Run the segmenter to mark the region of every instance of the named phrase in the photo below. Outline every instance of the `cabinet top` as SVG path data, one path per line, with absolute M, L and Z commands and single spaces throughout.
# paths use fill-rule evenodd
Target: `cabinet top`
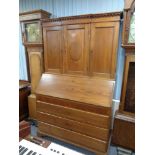
M 114 81 L 108 80 L 102 79 L 104 78 L 90 77 L 77 76 L 69 75 L 43 74 L 40 81 L 38 86 L 36 90 L 36 94 L 38 94 L 54 97 L 76 101 L 90 104 L 99 105 L 97 106 L 111 107 L 113 94 L 114 86 Z
M 109 12 L 107 13 L 90 14 L 78 15 L 74 16 L 69 16 L 54 18 L 42 19 L 43 22 L 49 22 L 62 21 L 69 20 L 80 19 L 84 19 L 88 18 L 86 19 L 93 18 L 97 18 L 101 17 L 99 18 L 104 17 L 112 17 L 119 16 L 119 19 L 122 15 L 122 12 Z
M 45 19 L 50 17 L 51 13 L 48 12 L 40 9 L 41 10 L 35 10 L 19 13 L 20 18 L 19 16 L 20 21 L 37 20 L 35 19 Z

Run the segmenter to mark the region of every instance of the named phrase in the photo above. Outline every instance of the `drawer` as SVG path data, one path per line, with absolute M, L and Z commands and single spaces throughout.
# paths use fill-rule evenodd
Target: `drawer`
M 39 95 L 41 94 L 37 95 L 37 100 L 38 100 L 49 103 L 50 105 L 50 103 L 63 106 L 77 109 L 86 111 L 95 113 L 100 114 L 111 116 L 111 107 L 107 107 L 96 105 L 91 104 L 87 103 L 80 102 L 64 99 L 54 97 L 43 95 Z
M 48 113 L 49 114 L 54 115 L 65 118 L 76 121 L 83 123 L 85 123 L 99 127 L 109 129 L 110 127 L 110 117 L 108 116 L 101 115 L 89 112 L 84 111 L 77 109 L 66 107 L 49 103 L 41 102 L 42 101 L 37 101 L 37 111 L 40 112 Z
M 99 140 L 85 135 L 81 134 L 68 130 L 58 127 L 54 126 L 55 125 L 50 125 L 46 123 L 40 122 L 38 122 L 39 132 L 43 132 L 42 133 L 59 139 L 75 144 L 83 147 L 88 149 L 95 150 L 100 151 L 98 152 L 103 152 L 103 153 L 107 152 L 108 144 L 108 142 L 106 141 Z
M 44 122 L 49 124 L 53 125 L 66 129 L 73 131 L 78 132 L 85 135 L 99 139 L 104 140 L 108 140 L 109 138 L 109 130 L 107 129 L 101 128 L 87 124 L 75 121 L 60 117 L 54 115 L 46 114 L 48 113 L 37 112 L 37 117 L 38 121 Z

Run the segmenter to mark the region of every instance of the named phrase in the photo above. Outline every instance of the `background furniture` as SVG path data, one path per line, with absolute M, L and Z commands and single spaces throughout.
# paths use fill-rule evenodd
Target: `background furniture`
M 19 80 L 19 120 L 21 121 L 29 116 L 28 105 L 28 97 L 30 93 L 30 83 L 27 81 Z
M 127 148 L 128 149 L 135 150 L 135 41 L 134 22 L 135 0 L 126 0 L 125 3 L 124 16 L 122 44 L 122 47 L 125 48 L 125 60 L 124 75 L 122 89 L 121 101 L 120 105 L 119 110 L 115 115 L 114 126 L 112 138 L 112 143 L 115 145 Z
M 135 146 L 135 121 L 134 117 L 129 116 L 121 113 L 120 112 L 116 112 L 114 125 L 113 134 L 112 143 L 118 146 L 120 146 L 127 149 L 134 150 Z
M 42 32 L 41 19 L 48 18 L 50 15 L 51 14 L 47 12 L 42 10 L 34 10 L 36 11 L 32 11 L 20 13 L 20 20 L 22 33 L 22 37 L 23 43 L 25 47 L 27 58 L 27 60 L 29 80 L 31 83 L 31 94 L 28 99 L 29 113 L 29 117 L 32 119 L 36 119 L 36 101 L 35 90 L 38 83 L 40 79 L 42 73 L 44 69 L 43 62 L 43 49 Z
M 23 120 L 23 122 L 22 120 L 19 124 L 19 138 L 21 139 L 26 137 L 31 134 L 29 133 L 31 132 L 30 129 L 31 131 L 30 127 L 31 129 L 30 124 L 30 123 Z

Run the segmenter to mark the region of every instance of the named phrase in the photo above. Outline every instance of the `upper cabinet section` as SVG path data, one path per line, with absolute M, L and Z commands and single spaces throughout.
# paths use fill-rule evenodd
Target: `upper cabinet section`
M 117 54 L 119 31 L 120 12 L 116 12 L 114 13 L 98 14 L 90 15 L 86 15 L 67 17 L 55 18 L 51 19 L 43 20 L 43 35 L 44 45 L 45 71 L 47 72 L 68 74 L 77 75 L 94 76 L 98 76 L 110 79 L 114 79 L 115 77 L 116 66 Z
M 125 0 L 125 5 L 123 14 L 124 18 L 123 27 L 122 45 L 125 48 L 134 48 L 135 46 L 135 0 Z

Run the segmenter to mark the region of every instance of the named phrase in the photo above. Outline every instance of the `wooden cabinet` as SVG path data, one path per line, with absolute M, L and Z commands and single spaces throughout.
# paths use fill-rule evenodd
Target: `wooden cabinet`
M 28 81 L 26 81 L 20 80 L 19 83 L 19 120 L 21 121 L 29 116 L 28 103 L 28 97 L 30 93 L 30 83 L 29 85 Z
M 59 139 L 82 147 L 93 151 L 97 154 L 106 154 L 108 150 L 109 141 L 110 135 L 111 115 L 112 105 L 112 101 L 114 86 L 114 81 L 108 80 L 104 80 L 103 78 L 89 77 L 68 75 L 48 74 L 43 74 L 37 89 L 36 91 L 37 99 L 37 111 L 38 129 L 38 133 L 51 136 Z
M 93 76 L 101 76 L 101 77 L 114 79 L 115 77 L 117 54 L 119 28 L 120 12 L 115 12 L 117 13 L 112 13 L 92 15 L 75 16 L 71 17 L 65 17 L 48 20 L 44 20 L 43 24 L 44 40 L 45 62 L 45 71 L 53 73 L 74 74 L 86 75 Z
M 118 39 L 119 23 L 115 22 L 103 22 L 99 23 L 92 23 L 91 26 L 91 37 L 90 64 L 90 71 L 92 75 L 102 76 L 108 78 L 114 78 L 116 66 L 117 50 L 118 43 Z

